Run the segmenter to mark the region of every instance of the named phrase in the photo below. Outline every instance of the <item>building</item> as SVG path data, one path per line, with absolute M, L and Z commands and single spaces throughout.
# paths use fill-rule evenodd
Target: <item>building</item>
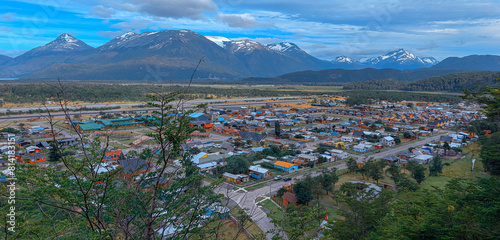
M 130 158 L 132 159 L 124 160 L 118 160 L 118 164 L 122 167 L 123 167 L 123 174 L 128 177 L 135 175 L 142 174 L 151 171 L 151 169 L 152 165 L 145 160 L 140 158 Z
M 249 169 L 251 178 L 252 177 L 258 179 L 267 178 L 271 177 L 271 172 L 269 169 L 263 168 L 259 166 L 250 166 Z
M 294 194 L 290 192 L 285 192 L 282 197 L 283 201 L 283 204 L 287 206 L 290 204 L 294 204 L 298 206 L 299 204 L 295 195 L 296 194 Z
M 360 143 L 361 144 L 356 145 L 353 147 L 354 151 L 359 152 L 364 152 L 368 151 L 371 147 L 371 145 L 364 144 Z
M 388 147 L 396 145 L 395 140 L 393 137 L 389 136 L 381 138 L 380 138 L 379 142 L 385 146 L 389 146 Z
M 125 158 L 122 152 L 122 150 L 113 150 L 115 151 L 106 152 L 103 157 L 103 162 L 113 161 L 120 160 L 124 160 Z
M 256 143 L 261 143 L 259 142 L 263 141 L 266 136 L 265 134 L 260 134 L 253 132 L 247 132 L 241 131 L 243 132 L 239 132 L 239 135 L 241 139 Z
M 329 151 L 331 156 L 342 159 L 344 159 L 348 157 L 348 153 L 347 152 L 340 150 L 334 149 Z
M 223 172 L 223 177 L 226 181 L 236 183 L 238 184 L 244 182 L 248 182 L 249 180 L 249 176 L 244 174 L 233 174 L 226 172 L 224 174 Z
M 281 161 L 277 161 L 273 164 L 275 168 L 281 169 L 287 172 L 293 172 L 298 170 L 298 166 L 294 164 L 286 162 Z

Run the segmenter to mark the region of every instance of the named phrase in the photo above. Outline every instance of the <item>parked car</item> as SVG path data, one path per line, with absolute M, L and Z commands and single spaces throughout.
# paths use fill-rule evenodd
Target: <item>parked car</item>
M 276 181 L 280 180 L 282 178 L 281 175 L 277 175 L 274 179 Z
M 292 179 L 291 177 L 286 177 L 282 180 L 287 181 L 293 180 Z

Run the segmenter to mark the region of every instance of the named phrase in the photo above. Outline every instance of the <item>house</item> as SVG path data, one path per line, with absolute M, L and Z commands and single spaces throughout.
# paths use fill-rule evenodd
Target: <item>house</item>
M 389 163 L 395 163 L 399 161 L 400 159 L 397 157 L 393 155 L 388 155 L 390 156 L 383 157 L 382 159 L 387 161 Z
M 124 160 L 125 158 L 122 152 L 122 150 L 113 150 L 115 151 L 106 152 L 103 157 L 103 160 L 101 161 L 105 162 L 119 160 Z
M 206 163 L 197 165 L 198 169 L 199 167 L 201 171 L 209 171 L 211 170 L 217 166 L 217 163 L 215 162 L 210 162 Z
M 293 172 L 298 170 L 298 166 L 294 164 L 286 162 L 281 161 L 277 161 L 273 164 L 275 168 L 281 169 L 287 172 Z
M 396 143 L 394 138 L 390 136 L 386 136 L 388 137 L 384 137 L 379 140 L 379 142 L 385 146 L 389 146 L 387 147 L 394 146 Z
M 340 150 L 334 149 L 329 151 L 331 156 L 342 159 L 344 159 L 348 157 L 348 153 L 347 152 Z
M 34 153 L 39 152 L 40 149 L 38 147 L 34 146 L 28 146 L 26 149 L 27 152 L 30 153 Z
M 269 169 L 263 168 L 259 166 L 254 166 L 249 166 L 250 176 L 257 179 L 267 178 L 271 177 L 271 172 Z
M 356 145 L 353 147 L 354 151 L 359 152 L 364 152 L 368 151 L 371 147 L 371 145 L 366 145 L 368 144 L 359 143 L 361 144 Z
M 136 175 L 145 173 L 151 171 L 151 169 L 152 165 L 145 160 L 140 158 L 130 158 L 132 159 L 124 160 L 118 160 L 118 164 L 122 167 L 123 167 L 123 171 L 125 176 L 130 177 L 133 175 Z
M 67 146 L 71 145 L 77 141 L 73 138 L 67 138 L 65 139 L 57 140 L 58 145 L 61 146 Z
M 40 142 L 35 145 L 40 148 L 50 149 L 51 147 L 49 143 L 45 141 L 41 142 Z
M 7 161 L 9 160 L 0 159 L 0 167 L 7 167 L 9 162 Z
M 31 140 L 20 138 L 22 139 L 20 139 L 15 142 L 15 146 L 20 147 L 20 148 L 31 144 Z
M 411 159 L 416 161 L 420 164 L 426 164 L 430 162 L 433 158 L 433 157 L 434 156 L 430 155 L 421 154 Z
M 307 163 L 308 162 L 312 162 L 310 161 L 315 162 L 317 159 L 317 157 L 313 155 L 309 154 L 300 154 L 296 157 L 298 157 L 298 159 L 303 161 Z
M 290 204 L 294 204 L 298 206 L 299 204 L 295 195 L 296 194 L 294 194 L 290 192 L 285 192 L 282 197 L 283 201 L 283 204 L 287 206 Z
M 221 146 L 221 148 L 230 152 L 233 152 L 235 148 L 234 147 L 231 143 L 224 141 Z
M 200 163 L 200 159 L 205 158 L 209 155 L 207 154 L 209 153 L 201 152 L 197 154 L 191 157 L 193 158 L 191 160 L 195 166 L 199 164 L 203 164 L 204 163 Z
M 239 132 L 239 135 L 241 139 L 256 143 L 260 143 L 266 136 L 265 134 L 260 134 L 253 132 L 247 132 L 241 131 L 243 132 Z
M 45 154 L 30 154 L 32 155 L 28 155 L 22 156 L 21 162 L 24 164 L 37 163 L 41 162 L 45 162 L 46 160 Z
M 244 182 L 248 182 L 249 180 L 249 176 L 244 174 L 233 174 L 226 172 L 224 174 L 223 172 L 223 177 L 226 181 L 233 182 L 238 184 Z
M 440 136 L 440 143 L 446 143 L 444 142 L 451 143 L 452 143 L 453 139 L 451 136 Z

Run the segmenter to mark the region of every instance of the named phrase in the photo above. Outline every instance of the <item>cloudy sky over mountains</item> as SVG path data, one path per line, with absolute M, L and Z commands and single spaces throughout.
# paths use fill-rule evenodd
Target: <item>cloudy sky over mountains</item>
M 293 42 L 312 55 L 322 59 L 330 60 L 339 55 L 344 55 L 356 58 L 364 58 L 382 54 L 400 48 L 408 49 L 420 56 L 432 56 L 440 60 L 449 56 L 463 56 L 473 54 L 500 54 L 500 4 L 495 0 L 370 0 L 347 1 L 327 0 L 314 1 L 292 0 L 107 0 L 22 0 L 12 1 L 3 1 L 0 13 L 0 54 L 14 57 L 32 48 L 43 45 L 53 40 L 60 34 L 66 32 L 95 47 L 102 45 L 115 36 L 131 31 L 138 33 L 148 31 L 179 29 L 189 29 L 208 36 L 224 36 L 230 38 L 250 38 L 265 44 L 283 41 Z

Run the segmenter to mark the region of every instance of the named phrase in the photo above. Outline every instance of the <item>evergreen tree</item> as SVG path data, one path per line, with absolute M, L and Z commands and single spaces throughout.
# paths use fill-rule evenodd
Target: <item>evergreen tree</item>
M 50 146 L 51 146 L 48 157 L 48 161 L 53 162 L 57 162 L 61 160 L 62 156 L 60 151 L 59 148 L 58 144 L 56 144 L 53 140 L 51 143 L 50 141 Z

